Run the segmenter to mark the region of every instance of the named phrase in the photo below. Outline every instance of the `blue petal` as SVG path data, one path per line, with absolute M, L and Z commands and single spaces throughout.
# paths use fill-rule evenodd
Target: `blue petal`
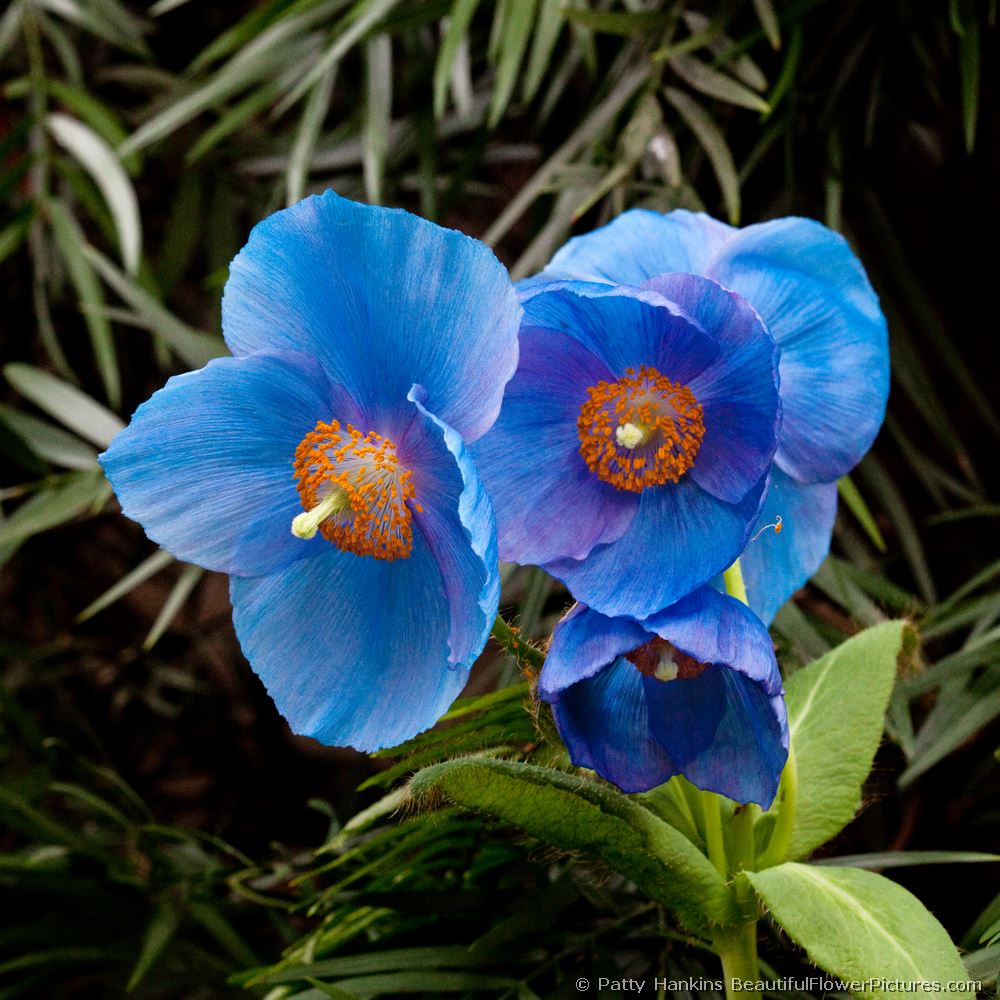
M 883 421 L 889 386 L 889 361 L 886 324 L 874 292 L 858 259 L 842 237 L 812 220 L 789 218 L 746 228 L 733 239 L 712 266 L 711 275 L 743 295 L 763 317 L 782 352 L 780 367 L 784 420 L 777 462 L 787 472 L 801 482 L 829 482 L 848 472 L 869 449 Z
M 472 453 L 497 511 L 501 556 L 508 561 L 536 565 L 559 557 L 584 558 L 596 544 L 617 539 L 630 524 L 638 505 L 638 496 L 605 483 L 591 472 L 581 456 L 577 422 L 589 386 L 615 378 L 597 357 L 567 334 L 529 327 L 522 329 L 518 371 L 508 386 L 500 416 L 489 432 L 472 447 Z
M 761 316 L 782 351 L 780 367 L 784 420 L 777 461 L 786 472 L 803 482 L 830 482 L 851 469 L 871 444 L 882 422 L 889 385 L 886 323 L 864 269 L 843 238 L 815 221 L 790 217 L 735 230 L 704 215 L 679 210 L 664 215 L 638 210 L 624 213 L 602 229 L 570 241 L 556 255 L 537 281 L 560 279 L 636 284 L 666 272 L 688 271 L 711 277 L 743 296 Z
M 595 675 L 562 691 L 552 708 L 557 728 L 575 766 L 590 768 L 626 792 L 642 792 L 661 784 L 680 771 L 669 756 L 650 734 L 649 715 L 641 675 L 631 662 L 619 657 L 609 666 Z
M 555 701 L 565 689 L 593 675 L 610 664 L 618 657 L 639 647 L 650 639 L 650 633 L 639 623 L 627 618 L 608 618 L 582 604 L 578 604 L 557 624 L 539 679 L 539 694 L 545 701 Z
M 321 554 L 266 577 L 230 579 L 235 628 L 244 653 L 293 731 L 332 745 L 348 745 L 367 752 L 400 743 L 433 725 L 461 692 L 469 671 L 449 665 L 450 608 L 435 557 L 421 532 L 415 532 L 410 558 L 387 562 L 343 552 L 328 543 Z
M 355 419 L 354 403 L 337 387 L 331 386 L 319 365 L 302 355 L 261 353 L 247 358 L 216 358 L 202 370 L 174 377 L 137 410 L 129 426 L 116 437 L 100 459 L 127 516 L 142 524 L 149 537 L 180 558 L 214 570 L 240 575 L 266 574 L 319 551 L 321 540 L 305 541 L 291 536 L 291 520 L 302 511 L 292 472 L 296 447 L 317 422 L 335 413 L 345 420 Z
M 469 668 L 481 652 L 489 636 L 497 612 L 500 590 L 496 526 L 492 505 L 469 454 L 457 433 L 427 411 L 419 400 L 418 386 L 409 394 L 420 415 L 400 443 L 398 453 L 403 464 L 413 471 L 413 481 L 421 510 L 414 513 L 415 526 L 423 533 L 441 573 L 450 609 L 449 663 Z
M 775 468 L 764 506 L 755 531 L 781 517 L 781 531 L 765 530 L 747 546 L 740 559 L 750 606 L 765 623 L 770 623 L 777 611 L 818 569 L 828 554 L 837 505 L 837 484 L 833 483 L 802 485 Z
M 640 285 L 648 279 L 667 272 L 688 272 L 707 275 L 706 265 L 738 230 L 702 214 L 680 210 L 664 215 L 650 210 L 634 209 L 621 214 L 605 226 L 585 235 L 571 239 L 557 252 L 542 274 L 545 279 L 571 278 L 580 280 L 632 285 Z
M 516 368 L 520 305 L 505 270 L 485 245 L 454 231 L 444 229 L 403 211 L 359 205 L 327 192 L 272 215 L 254 228 L 247 245 L 232 263 L 223 299 L 223 329 L 229 346 L 237 356 L 267 348 L 293 349 L 317 357 L 333 380 L 347 388 L 376 425 L 385 426 L 415 382 L 426 387 L 427 407 L 470 442 L 485 433 L 499 412 L 504 386 Z
M 781 680 L 770 637 L 765 626 L 746 604 L 705 586 L 675 604 L 645 619 L 642 624 L 646 630 L 657 634 L 701 662 L 723 664 L 762 684 L 770 695 L 780 694 Z
M 781 404 L 778 392 L 778 347 L 746 300 L 711 280 L 692 274 L 666 274 L 652 279 L 644 285 L 676 303 L 710 335 L 725 346 L 716 359 L 689 383 L 704 412 L 705 434 L 691 475 L 697 483 L 716 497 L 735 504 L 767 472 L 776 450 L 781 419 Z
M 627 369 L 648 365 L 675 381 L 688 384 L 714 360 L 719 352 L 718 343 L 694 324 L 679 308 L 655 292 L 622 286 L 611 287 L 579 282 L 566 282 L 548 286 L 525 301 L 525 324 L 564 332 L 582 344 L 605 363 L 616 377 L 621 377 Z
M 781 695 L 769 695 L 763 685 L 734 670 L 715 663 L 693 679 L 662 682 L 652 678 L 642 678 L 647 701 L 650 733 L 687 779 L 700 788 L 721 794 L 741 803 L 754 802 L 767 810 L 773 801 L 787 756 L 787 732 Z
M 626 615 L 642 619 L 669 605 L 724 571 L 742 552 L 762 503 L 767 477 L 755 485 L 737 505 L 726 504 L 700 488 L 687 476 L 678 483 L 644 489 L 635 519 L 618 541 L 595 547 L 584 561 L 563 560 L 546 564 L 544 568 L 566 584 L 576 598 L 606 615 Z

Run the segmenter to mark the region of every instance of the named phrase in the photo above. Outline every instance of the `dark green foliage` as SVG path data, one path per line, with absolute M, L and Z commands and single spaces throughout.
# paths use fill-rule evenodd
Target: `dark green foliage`
M 500 692 L 459 708 L 441 728 L 394 753 L 382 769 L 291 743 L 238 657 L 219 581 L 154 550 L 119 518 L 95 456 L 136 405 L 169 376 L 222 352 L 217 309 L 228 263 L 255 221 L 299 195 L 331 186 L 346 196 L 400 205 L 487 239 L 519 278 L 539 268 L 571 232 L 596 226 L 630 205 L 695 207 L 743 223 L 792 212 L 818 217 L 848 235 L 868 267 L 890 322 L 895 380 L 885 433 L 843 490 L 833 556 L 773 629 L 788 673 L 865 626 L 907 615 L 922 635 L 922 651 L 896 686 L 862 814 L 825 852 L 869 855 L 868 867 L 937 862 L 900 877 L 965 945 L 976 978 L 996 976 L 1000 881 L 993 865 L 942 865 L 997 848 L 1000 690 L 1000 492 L 991 239 L 997 220 L 996 4 L 984 0 L 623 3 L 599 0 L 271 0 L 249 3 L 12 0 L 0 14 L 0 285 L 3 295 L 0 407 L 0 887 L 0 996 L 117 997 L 215 997 L 287 984 L 298 997 L 394 995 L 407 986 L 429 995 L 573 996 L 576 975 L 717 976 L 715 959 L 618 874 L 453 807 L 414 809 L 401 782 L 413 771 L 461 755 L 566 768 L 547 715 L 526 713 L 521 672 L 536 673 L 544 640 L 567 599 L 543 574 L 517 569 L 505 581 L 505 605 L 521 636 L 502 631 L 473 684 Z M 772 939 L 763 956 L 784 975 L 798 968 L 787 940 Z M 215 790 L 185 799 L 163 792 L 173 778 Z M 305 806 L 309 797 L 332 801 L 344 824 Z

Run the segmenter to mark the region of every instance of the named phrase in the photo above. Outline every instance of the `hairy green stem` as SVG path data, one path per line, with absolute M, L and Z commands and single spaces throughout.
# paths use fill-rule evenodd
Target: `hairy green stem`
M 729 866 L 722 829 L 721 811 L 719 797 L 715 793 L 703 791 L 700 796 L 702 806 L 705 836 L 709 859 L 724 878 L 728 875 Z
M 768 844 L 758 861 L 758 869 L 770 867 L 783 863 L 787 858 L 797 807 L 797 770 L 793 743 L 790 741 L 787 761 L 780 780 L 777 797 L 777 818 Z
M 739 926 L 726 933 L 717 936 L 714 943 L 722 964 L 725 993 L 727 998 L 745 995 L 744 991 L 734 989 L 734 981 L 757 983 L 759 975 L 757 955 L 757 929 L 756 920 Z

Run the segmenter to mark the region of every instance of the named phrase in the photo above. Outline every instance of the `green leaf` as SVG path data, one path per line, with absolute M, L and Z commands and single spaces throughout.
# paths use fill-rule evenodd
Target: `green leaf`
M 102 287 L 91 265 L 82 251 L 85 239 L 79 225 L 62 202 L 52 199 L 47 205 L 54 235 L 72 283 L 77 293 L 89 333 L 95 358 L 109 404 L 117 409 L 121 403 L 121 383 L 110 324 L 104 312 L 105 302 Z
M 160 549 L 137 566 L 118 581 L 102 595 L 80 612 L 76 619 L 77 622 L 83 622 L 126 595 L 142 583 L 172 563 L 175 558 L 169 553 Z
M 864 498 L 849 475 L 844 475 L 838 482 L 838 492 L 840 496 L 878 550 L 883 553 L 887 552 L 887 547 L 880 530 Z
M 686 55 L 677 55 L 669 60 L 669 65 L 679 77 L 700 92 L 730 104 L 767 114 L 771 110 L 769 104 L 751 89 L 693 57 Z
M 303 195 L 318 137 L 328 110 L 338 67 L 334 65 L 315 84 L 305 104 L 298 128 L 290 151 L 286 179 L 286 204 L 291 205 L 300 200 Z
M 538 0 L 518 0 L 512 3 L 499 3 L 496 8 L 496 18 L 502 18 L 498 39 L 496 77 L 488 118 L 490 128 L 495 128 L 502 118 L 511 98 L 534 22 Z
M 943 927 L 914 896 L 900 886 L 877 874 L 857 869 L 818 868 L 796 863 L 788 863 L 762 872 L 747 873 L 747 877 L 773 917 L 819 968 L 852 984 L 852 995 L 875 998 L 886 995 L 878 981 L 883 979 L 940 984 L 968 981 L 959 953 Z
M 861 804 L 861 792 L 883 732 L 883 719 L 896 676 L 897 660 L 907 639 L 913 638 L 905 621 L 888 621 L 860 633 L 793 675 L 785 682 L 790 734 L 795 753 L 798 779 L 798 801 L 788 849 L 788 858 L 803 858 L 839 832 L 855 815 Z
M 382 186 L 390 140 L 393 78 L 392 57 L 392 39 L 388 33 L 381 33 L 367 40 L 364 47 L 366 101 L 362 127 L 363 149 L 363 174 L 367 201 L 372 204 L 381 204 L 383 196 Z
M 666 87 L 663 92 L 691 130 L 704 149 L 715 172 L 721 189 L 729 221 L 734 225 L 738 225 L 740 216 L 740 184 L 732 154 L 721 131 L 708 113 L 687 94 L 674 88 Z
M 40 458 L 67 469 L 97 469 L 97 452 L 92 447 L 73 435 L 50 423 L 0 403 L 0 421 L 12 430 Z
M 776 50 L 780 48 L 781 41 L 778 17 L 770 0 L 752 0 L 755 11 L 770 45 Z
M 456 0 L 451 12 L 446 30 L 435 65 L 433 84 L 433 104 L 435 118 L 442 118 L 445 112 L 448 86 L 451 75 L 462 41 L 467 35 L 470 23 L 480 0 Z
M 67 150 L 89 174 L 101 192 L 114 220 L 125 269 L 131 273 L 137 272 L 141 250 L 141 227 L 138 203 L 130 180 L 119 158 L 109 144 L 89 126 L 63 113 L 52 113 L 47 116 L 46 125 L 59 144 Z
M 734 897 L 712 864 L 683 835 L 636 802 L 608 786 L 584 778 L 536 766 L 482 758 L 465 758 L 438 764 L 416 773 L 409 788 L 418 799 L 437 790 L 461 806 L 498 818 L 559 849 L 569 851 L 585 851 L 632 880 L 655 901 L 672 910 L 687 927 L 695 932 L 714 924 L 727 924 L 739 919 Z
M 41 370 L 22 363 L 10 363 L 3 368 L 7 381 L 27 399 L 88 441 L 105 448 L 124 425 L 119 418 L 80 390 Z
M 132 992 L 145 977 L 160 956 L 170 943 L 180 926 L 183 914 L 177 900 L 168 896 L 157 906 L 146 932 L 141 950 L 126 987 L 126 992 Z
M 137 284 L 133 279 L 116 268 L 112 262 L 93 247 L 88 245 L 83 248 L 88 259 L 104 280 L 136 314 L 134 320 L 135 324 L 158 335 L 192 368 L 200 368 L 213 358 L 228 354 L 223 340 L 192 328 L 175 316 L 152 295 Z
M 22 504 L 11 516 L 0 522 L 0 548 L 20 544 L 32 536 L 62 524 L 104 503 L 110 495 L 111 490 L 100 470 L 71 472 L 61 477 L 53 487 L 40 491 Z

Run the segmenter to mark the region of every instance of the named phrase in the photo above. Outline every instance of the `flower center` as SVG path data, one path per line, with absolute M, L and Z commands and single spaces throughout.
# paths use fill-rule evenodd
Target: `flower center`
M 671 643 L 659 637 L 655 637 L 643 645 L 624 655 L 626 659 L 633 663 L 641 674 L 661 681 L 686 680 L 699 676 L 710 664 L 701 662 L 674 647 Z
M 613 383 L 603 381 L 587 389 L 588 397 L 581 408 L 577 424 L 581 454 L 590 470 L 603 480 L 620 489 L 639 492 L 648 487 L 678 481 L 693 465 L 705 432 L 702 407 L 689 387 L 674 382 L 651 367 L 642 366 L 637 370 L 627 369 L 624 377 Z
M 412 549 L 412 508 L 418 512 L 423 509 L 416 503 L 411 471 L 399 465 L 394 442 L 374 432 L 363 433 L 349 424 L 344 428 L 335 420 L 330 423 L 318 422 L 314 430 L 305 436 L 295 452 L 294 474 L 304 512 L 293 519 L 291 529 L 298 538 L 312 538 L 317 532 L 344 551 L 385 560 L 408 558 Z

